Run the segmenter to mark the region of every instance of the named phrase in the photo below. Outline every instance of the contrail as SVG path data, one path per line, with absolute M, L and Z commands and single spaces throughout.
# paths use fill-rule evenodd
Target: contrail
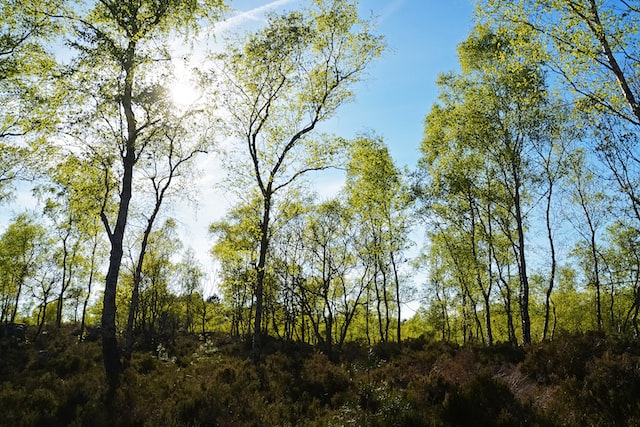
M 217 24 L 215 29 L 218 31 L 224 31 L 230 28 L 240 26 L 248 22 L 256 22 L 261 20 L 265 13 L 272 9 L 283 6 L 287 4 L 295 2 L 297 0 L 275 0 L 265 5 L 257 7 L 247 11 L 241 12 Z

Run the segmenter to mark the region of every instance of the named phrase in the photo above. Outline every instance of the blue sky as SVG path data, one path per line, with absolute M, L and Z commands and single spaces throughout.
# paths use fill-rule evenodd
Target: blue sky
M 438 74 L 457 68 L 457 45 L 465 39 L 471 27 L 472 7 L 470 0 L 361 0 L 361 9 L 370 8 L 379 18 L 378 32 L 385 36 L 389 51 L 370 68 L 368 79 L 357 87 L 355 102 L 345 106 L 339 111 L 337 132 L 350 134 L 370 130 L 383 137 L 398 166 L 415 166 L 424 128 L 424 118 L 437 98 L 438 92 L 435 84 Z

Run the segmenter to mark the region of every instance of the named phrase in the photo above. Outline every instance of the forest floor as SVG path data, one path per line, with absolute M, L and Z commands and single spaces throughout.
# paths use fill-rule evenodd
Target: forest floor
M 217 333 L 205 341 L 194 335 L 179 335 L 148 350 L 135 352 L 115 395 L 108 400 L 99 339 L 78 343 L 69 326 L 23 341 L 0 338 L 0 426 L 386 426 L 640 426 L 640 345 L 638 341 L 591 334 L 561 336 L 550 342 L 515 348 L 504 343 L 488 347 L 466 346 L 416 339 L 399 346 L 395 343 L 378 344 L 372 347 L 351 343 L 331 358 L 311 346 L 277 341 L 269 341 L 262 364 L 252 364 L 248 345 Z

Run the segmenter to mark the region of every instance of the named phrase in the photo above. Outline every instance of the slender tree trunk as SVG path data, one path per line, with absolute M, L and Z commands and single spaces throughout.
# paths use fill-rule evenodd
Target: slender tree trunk
M 596 295 L 596 311 L 597 327 L 600 332 L 603 328 L 603 325 L 601 303 L 601 288 L 599 267 L 599 263 L 597 251 L 596 237 L 594 228 L 591 226 L 591 222 L 589 221 L 590 226 L 591 230 L 591 238 L 590 242 L 594 273 L 594 283 Z
M 463 287 L 462 294 L 462 306 L 463 320 L 462 328 L 463 338 L 463 344 L 466 344 L 468 339 L 467 333 L 468 331 L 468 324 L 467 301 L 467 294 Z
M 2 301 L 2 308 L 0 314 L 0 323 L 4 323 L 8 320 L 10 299 L 7 295 Z
M 343 293 L 345 314 L 345 318 L 343 326 L 340 334 L 338 346 L 341 348 L 345 342 L 350 325 L 356 313 L 362 293 L 364 292 L 364 288 L 360 287 L 359 291 L 355 299 L 352 304 L 351 308 L 349 308 L 348 301 L 348 293 L 344 284 L 344 278 L 342 279 L 343 287 Z
M 370 325 L 370 307 L 371 295 L 370 283 L 367 283 L 366 299 L 365 306 L 365 333 L 367 340 L 368 347 L 369 346 L 371 346 Z
M 97 237 L 94 242 L 91 255 L 90 270 L 88 283 L 87 288 L 87 294 L 84 300 L 83 305 L 82 313 L 80 330 L 79 341 L 83 340 L 84 333 L 86 321 L 86 312 L 88 304 L 90 299 L 92 286 L 95 267 L 95 257 L 97 249 L 98 243 Z
M 46 319 L 47 306 L 49 305 L 48 297 L 54 282 L 52 280 L 48 287 L 49 288 L 44 289 L 44 284 L 43 287 L 43 302 L 41 306 L 41 309 L 38 315 L 38 327 L 36 335 L 40 336 L 43 330 Z
M 620 331 L 620 326 L 619 322 L 616 322 L 615 309 L 614 311 L 615 305 L 615 288 L 614 283 L 611 283 L 610 287 L 610 294 L 609 313 L 610 317 L 611 327 L 614 330 L 619 333 Z
M 381 342 L 385 342 L 384 327 L 382 312 L 382 303 L 383 299 L 380 292 L 377 275 L 377 270 L 376 275 L 374 279 L 374 284 L 376 295 L 376 307 L 378 322 L 378 330 L 380 337 Z
M 263 217 L 260 225 L 261 231 L 261 237 L 259 257 L 258 263 L 256 267 L 257 275 L 255 293 L 255 311 L 254 326 L 252 344 L 252 356 L 254 363 L 259 363 L 262 353 L 262 328 L 263 306 L 264 286 L 266 261 L 269 242 L 269 235 L 271 200 L 272 195 L 269 189 L 263 195 L 264 199 L 263 210 Z
M 133 108 L 133 98 L 132 94 L 134 77 L 134 58 L 136 46 L 135 41 L 130 41 L 126 53 L 126 58 L 124 64 L 125 75 L 124 91 L 121 103 L 125 114 L 128 132 L 125 150 L 122 160 L 123 171 L 117 219 L 113 231 L 111 231 L 104 210 L 101 215 L 107 231 L 111 245 L 108 270 L 106 277 L 103 301 L 102 324 L 102 346 L 105 371 L 111 392 L 119 385 L 119 376 L 122 371 L 116 332 L 116 299 L 118 279 L 123 253 L 123 243 L 129 208 L 132 195 L 133 170 L 136 162 L 135 151 L 137 136 L 137 126 Z
M 390 256 L 394 276 L 396 299 L 397 309 L 398 313 L 397 318 L 397 329 L 396 334 L 397 341 L 400 345 L 402 340 L 401 333 L 401 327 L 402 323 L 401 318 L 401 307 L 400 286 L 400 282 L 394 253 L 395 252 L 391 251 Z
M 123 353 L 125 364 L 129 363 L 133 346 L 134 338 L 134 332 L 135 316 L 138 310 L 139 300 L 139 292 L 140 282 L 138 268 L 137 266 L 134 275 L 133 286 L 129 308 L 125 333 L 125 341 L 123 351 Z
M 498 262 L 498 260 L 494 251 L 494 259 L 496 262 L 496 266 L 498 270 L 498 279 L 502 286 L 499 286 L 502 295 L 507 319 L 507 328 L 509 341 L 513 346 L 517 346 L 518 342 L 515 331 L 515 327 L 513 319 L 511 297 L 512 293 L 508 282 L 511 275 L 509 271 L 505 279 L 503 268 Z
M 201 329 L 202 336 L 205 337 L 206 335 L 206 327 L 207 307 L 207 302 L 203 295 L 201 295 L 202 305 Z
M 68 260 L 68 249 L 67 245 L 68 239 L 70 235 L 71 224 L 68 223 L 69 227 L 62 241 L 63 254 L 62 267 L 62 278 L 61 283 L 60 290 L 57 301 L 56 320 L 56 327 L 61 328 L 62 318 L 63 305 L 64 299 L 64 294 L 68 285 L 67 281 L 71 279 L 67 279 L 67 274 L 68 270 L 67 266 Z M 69 273 L 70 276 L 70 270 Z
M 325 343 L 327 352 L 329 357 L 333 357 L 333 314 L 329 306 L 329 301 L 325 299 L 325 304 L 327 308 L 328 313 L 325 319 L 325 325 L 326 329 L 325 334 Z
M 529 286 L 526 262 L 524 228 L 523 219 L 521 210 L 520 189 L 520 181 L 518 176 L 514 172 L 514 204 L 518 238 L 518 242 L 517 246 L 518 250 L 518 262 L 520 281 L 520 291 L 519 300 L 522 328 L 522 335 L 523 345 L 531 344 L 531 326 L 529 310 Z
M 547 340 L 550 317 L 551 301 L 551 297 L 555 282 L 555 277 L 557 265 L 554 240 L 551 222 L 551 206 L 553 190 L 553 185 L 550 179 L 549 186 L 549 191 L 547 195 L 547 201 L 545 213 L 545 217 L 547 230 L 547 237 L 549 242 L 551 261 L 551 267 L 549 280 L 545 298 L 545 313 L 542 340 Z
M 493 345 L 493 337 L 490 300 L 491 295 L 494 283 L 494 269 L 493 271 L 494 249 L 493 222 L 493 212 L 492 208 L 493 204 L 493 199 L 487 199 L 487 220 L 486 218 L 487 238 L 487 244 L 488 248 L 487 253 L 487 262 L 488 278 L 487 291 L 485 295 L 486 322 L 487 334 L 487 340 L 489 345 Z M 491 192 L 491 184 L 489 180 L 489 189 Z
M 381 264 L 382 282 L 382 290 L 385 312 L 384 332 L 384 336 L 383 341 L 387 342 L 389 338 L 390 316 L 389 295 L 388 290 L 388 286 L 387 272 L 386 270 L 387 266 Z
M 509 340 L 514 346 L 518 346 L 518 342 L 516 334 L 514 321 L 513 317 L 511 295 L 511 290 L 509 286 L 506 286 L 506 291 L 504 297 L 505 309 L 507 313 L 507 321 Z
M 143 233 L 143 238 L 141 243 L 140 250 L 133 278 L 133 286 L 131 298 L 131 302 L 129 307 L 128 318 L 125 335 L 124 356 L 125 362 L 128 364 L 130 360 L 134 339 L 134 332 L 135 316 L 138 310 L 140 288 L 140 284 L 142 279 L 142 271 L 145 257 L 147 250 L 149 237 L 162 202 L 162 196 L 156 202 L 154 209 L 147 222 L 147 225 Z
M 21 295 L 24 284 L 25 279 L 28 273 L 27 268 L 29 267 L 24 266 L 18 275 L 17 283 L 18 281 L 18 288 L 15 297 L 12 312 L 10 318 L 10 322 L 14 324 L 17 315 L 19 300 Z
M 553 325 L 551 335 L 551 340 L 553 340 L 555 336 L 555 334 L 557 323 L 557 316 L 555 304 L 553 306 Z
M 636 338 L 640 337 L 640 329 L 638 320 L 640 309 L 640 288 L 635 288 L 634 295 L 635 299 L 634 304 L 635 305 L 632 319 L 632 323 L 633 325 Z
M 18 283 L 18 287 L 14 302 L 12 313 L 10 317 L 10 323 L 15 323 L 15 319 L 16 319 L 19 301 L 20 296 L 21 296 L 23 284 L 24 280 L 23 277 L 20 277 Z M 26 273 L 25 275 L 22 276 L 26 276 Z
M 476 215 L 476 211 L 472 194 L 469 194 L 468 196 L 470 215 L 471 213 L 471 224 L 470 243 L 474 265 L 475 276 L 478 287 L 482 294 L 485 314 L 484 318 L 486 337 L 486 344 L 490 346 L 493 344 L 493 338 L 491 322 L 491 313 L 490 298 L 492 282 L 491 269 L 491 244 L 489 244 L 488 282 L 486 286 L 483 281 L 480 267 L 481 263 L 479 257 L 477 248 L 478 244 L 478 240 L 476 237 L 476 228 L 477 224 Z M 491 239 L 490 225 L 489 227 L 488 239 Z M 481 219 L 479 224 L 484 225 Z

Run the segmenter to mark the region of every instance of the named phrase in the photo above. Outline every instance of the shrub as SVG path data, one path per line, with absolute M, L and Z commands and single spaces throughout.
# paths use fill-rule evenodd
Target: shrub
M 571 377 L 581 380 L 585 377 L 587 364 L 590 359 L 603 353 L 606 347 L 606 343 L 603 335 L 596 333 L 588 333 L 590 334 L 570 335 L 560 336 L 550 342 L 533 345 L 527 353 L 521 368 L 522 372 L 542 384 L 549 385 Z
M 460 426 L 517 426 L 529 423 L 533 417 L 531 411 L 520 404 L 515 398 L 505 383 L 492 377 L 492 376 L 484 372 L 473 379 L 459 390 L 452 393 L 444 404 L 443 418 L 449 425 Z
M 319 353 L 314 353 L 309 358 L 304 361 L 301 374 L 302 388 L 311 396 L 318 399 L 324 406 L 340 400 L 339 395 L 348 391 L 350 386 L 350 382 L 348 374 L 342 366 L 336 365 L 331 362 L 326 355 Z
M 640 401 L 639 397 L 640 387 L 640 358 L 628 354 L 616 355 L 605 354 L 602 358 L 598 358 L 588 363 L 586 375 L 581 389 L 578 394 L 583 402 L 590 402 L 583 408 L 588 418 L 588 423 L 593 425 L 630 426 L 635 424 L 640 418 Z
M 429 375 L 416 377 L 409 384 L 407 388 L 407 399 L 413 406 L 420 409 L 427 417 L 432 417 L 439 413 L 447 395 L 453 391 L 453 387 L 440 375 L 436 373 L 430 373 Z
M 145 353 L 143 354 L 134 356 L 132 366 L 137 367 L 137 371 L 141 374 L 145 375 L 155 371 L 158 363 L 157 359 L 153 355 L 149 353 Z

